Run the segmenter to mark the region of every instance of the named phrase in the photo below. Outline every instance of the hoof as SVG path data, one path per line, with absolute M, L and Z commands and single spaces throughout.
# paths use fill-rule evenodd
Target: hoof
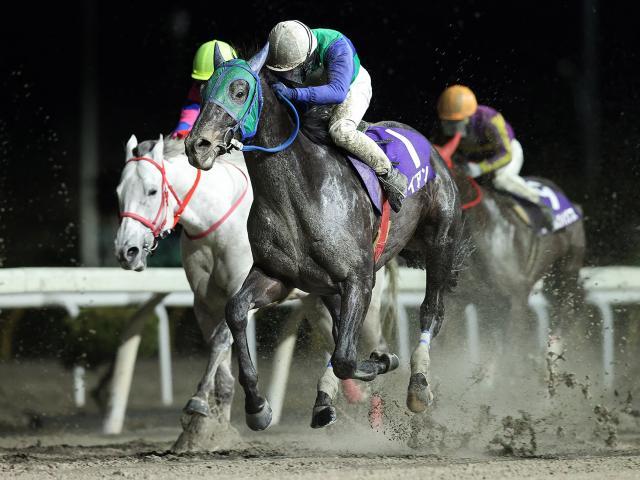
M 381 374 L 388 373 L 398 368 L 399 364 L 399 359 L 397 355 L 387 352 L 373 351 L 370 356 L 371 360 L 381 363 L 385 367 L 377 373 Z
M 256 413 L 245 413 L 246 421 L 247 424 L 250 429 L 256 431 L 260 431 L 264 430 L 270 426 L 272 419 L 272 410 L 266 398 L 260 411 Z
M 188 402 L 183 409 L 183 412 L 187 414 L 196 414 L 200 415 L 204 417 L 208 417 L 210 413 L 209 407 L 207 402 L 200 397 L 194 396 Z
M 337 418 L 336 409 L 331 405 L 323 405 L 319 406 L 314 406 L 313 411 L 311 424 L 311 428 L 315 429 L 325 427 L 332 424 L 336 422 Z
M 420 373 L 411 375 L 407 396 L 407 406 L 412 413 L 422 413 L 433 403 L 433 395 L 424 374 Z

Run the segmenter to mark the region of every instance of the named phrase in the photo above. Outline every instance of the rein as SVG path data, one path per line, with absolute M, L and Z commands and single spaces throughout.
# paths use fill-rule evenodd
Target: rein
M 276 94 L 279 99 L 283 101 L 289 108 L 293 114 L 295 121 L 295 127 L 288 139 L 287 139 L 279 145 L 274 147 L 266 147 L 255 145 L 245 145 L 239 141 L 233 138 L 233 134 L 238 128 L 240 121 L 235 126 L 230 128 L 228 133 L 225 138 L 229 137 L 230 139 L 222 149 L 227 153 L 233 149 L 237 149 L 243 152 L 258 151 L 268 153 L 277 153 L 289 148 L 298 136 L 300 129 L 300 120 L 298 112 L 292 102 L 283 96 Z
M 272 148 L 253 145 L 244 145 L 240 144 L 240 150 L 244 152 L 255 151 L 259 151 L 269 153 L 276 153 L 287 149 L 295 140 L 300 130 L 300 119 L 297 110 L 290 100 L 280 95 L 276 96 L 285 103 L 293 113 L 295 120 L 295 127 L 289 138 L 279 145 Z
M 457 147 L 461 139 L 461 135 L 458 131 L 449 142 L 442 146 L 435 146 L 445 162 L 450 171 L 454 169 L 452 158 L 451 158 Z M 476 192 L 476 198 L 460 206 L 463 210 L 467 210 L 480 204 L 483 198 L 483 193 L 477 181 L 471 177 L 466 178 Z
M 158 238 L 163 239 L 174 229 L 192 198 L 200 181 L 202 173 L 200 169 L 196 169 L 196 177 L 191 187 L 181 200 L 167 178 L 164 163 L 160 164 L 150 157 L 141 156 L 128 159 L 127 163 L 132 162 L 145 161 L 151 163 L 155 168 L 159 170 L 162 176 L 162 196 L 161 203 L 153 220 L 147 218 L 134 212 L 125 211 L 120 213 L 120 218 L 131 218 L 139 222 L 151 230 L 154 237 L 154 244 L 149 250 L 155 250 Z M 220 219 L 204 231 L 195 235 L 191 235 L 185 230 L 186 237 L 191 240 L 195 240 L 203 238 L 216 230 L 226 221 L 242 202 L 246 195 L 249 184 L 247 176 L 240 168 L 232 164 L 230 164 L 242 174 L 245 180 L 245 186 L 240 196 Z M 173 196 L 177 203 L 177 208 L 173 214 L 173 221 L 172 226 L 166 229 L 169 206 L 169 193 Z
M 186 236 L 191 240 L 197 240 L 205 237 L 219 228 L 233 213 L 237 209 L 244 199 L 248 190 L 249 182 L 247 175 L 244 171 L 235 165 L 229 164 L 239 171 L 245 179 L 245 185 L 242 192 L 238 198 L 221 218 L 211 225 L 209 228 L 198 234 L 192 235 L 185 231 Z

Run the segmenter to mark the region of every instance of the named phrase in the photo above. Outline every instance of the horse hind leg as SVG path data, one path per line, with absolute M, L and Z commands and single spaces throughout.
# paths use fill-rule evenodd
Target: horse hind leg
M 428 236 L 426 244 L 425 264 L 428 277 L 425 298 L 420 308 L 420 316 L 421 334 L 419 342 L 411 357 L 411 373 L 407 396 L 407 406 L 413 413 L 420 413 L 426 410 L 433 401 L 433 395 L 428 381 L 430 369 L 430 348 L 431 342 L 437 335 L 444 320 L 444 296 L 445 292 L 452 289 L 457 283 L 457 276 L 464 258 L 467 247 L 462 235 L 462 225 L 459 213 L 454 211 L 449 218 L 441 214 L 441 221 L 434 234 Z

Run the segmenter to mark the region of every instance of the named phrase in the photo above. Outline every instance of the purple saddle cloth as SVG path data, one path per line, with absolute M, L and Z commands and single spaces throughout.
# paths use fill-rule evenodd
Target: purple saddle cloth
M 538 191 L 542 201 L 552 209 L 554 218 L 553 226 L 553 230 L 549 231 L 545 224 L 544 217 L 539 207 L 527 201 L 513 195 L 513 197 L 523 208 L 527 213 L 531 221 L 531 226 L 539 235 L 544 235 L 558 231 L 576 222 L 583 216 L 580 208 L 569 200 L 567 196 L 556 186 L 542 179 L 533 177 L 524 177 L 525 181 L 531 186 Z
M 431 144 L 425 137 L 418 133 L 407 129 L 378 126 L 372 126 L 365 133 L 376 142 L 385 153 L 394 166 L 407 177 L 409 184 L 406 192 L 407 198 L 420 190 L 427 182 L 433 180 L 436 175 L 430 161 L 431 151 Z M 383 196 L 381 187 L 375 172 L 367 165 L 358 159 L 349 155 L 349 159 L 361 179 L 374 207 L 379 215 L 382 211 Z

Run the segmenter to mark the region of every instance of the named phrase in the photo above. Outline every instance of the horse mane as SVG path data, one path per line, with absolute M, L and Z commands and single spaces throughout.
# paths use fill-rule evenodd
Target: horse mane
M 163 141 L 163 155 L 166 160 L 185 154 L 185 150 L 184 139 L 175 139 L 168 136 Z M 133 154 L 138 157 L 147 155 L 151 152 L 158 141 L 156 138 L 152 140 L 146 140 L 139 143 L 133 150 Z

